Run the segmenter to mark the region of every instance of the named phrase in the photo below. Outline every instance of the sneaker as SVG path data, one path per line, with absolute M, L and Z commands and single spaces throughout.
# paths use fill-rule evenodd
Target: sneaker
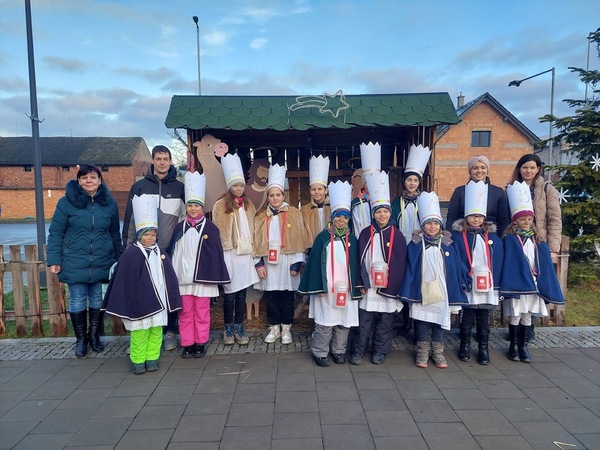
M 245 332 L 243 324 L 235 324 L 234 327 L 234 338 L 238 345 L 248 345 L 249 343 L 249 339 Z
M 193 353 L 194 358 L 201 358 L 205 356 L 206 352 L 206 345 L 196 344 L 195 347 L 195 349 Z
M 271 324 L 269 334 L 264 338 L 264 342 L 270 344 L 275 342 L 280 336 L 280 325 L 272 325 Z
M 165 351 L 169 351 L 173 350 L 177 348 L 177 339 L 174 332 L 170 331 L 168 331 L 164 336 L 163 344 L 163 348 Z
M 350 363 L 354 365 L 358 365 L 362 364 L 362 361 L 363 355 L 358 353 L 353 353 L 351 356 Z
M 345 354 L 341 353 L 339 354 L 333 354 L 333 359 L 335 364 L 345 364 L 346 362 L 346 358 Z
M 327 357 L 320 357 L 313 355 L 312 356 L 315 363 L 318 367 L 324 367 L 329 366 L 329 361 Z
M 132 370 L 133 374 L 138 375 L 142 374 L 146 372 L 146 367 L 145 363 L 138 363 L 140 364 L 133 363 L 132 366 Z
M 194 352 L 194 345 L 190 346 L 185 346 L 183 350 L 182 357 L 184 359 L 188 359 L 192 357 Z
M 374 364 L 379 365 L 383 364 L 385 361 L 386 355 L 384 354 L 378 353 L 374 353 L 372 356 L 371 362 Z
M 232 324 L 225 324 L 224 326 L 223 343 L 225 345 L 232 345 L 235 343 L 234 336 L 234 325 Z
M 293 340 L 292 339 L 291 330 L 290 332 L 291 325 L 284 325 L 286 324 L 282 325 L 281 336 L 281 343 L 285 345 L 291 344 Z
M 158 360 L 153 360 L 149 361 L 146 361 L 145 366 L 146 366 L 146 370 L 147 372 L 151 372 L 158 371 L 159 367 Z

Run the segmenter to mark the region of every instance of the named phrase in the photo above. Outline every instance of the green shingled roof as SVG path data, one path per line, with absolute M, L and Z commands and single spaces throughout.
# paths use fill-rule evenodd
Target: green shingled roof
M 217 129 L 241 131 L 246 130 L 274 130 L 278 131 L 293 130 L 303 131 L 316 128 L 335 128 L 344 129 L 377 126 L 389 127 L 398 126 L 432 126 L 438 124 L 454 124 L 460 121 L 448 93 L 389 94 L 379 95 L 345 95 L 340 92 L 333 94 L 297 96 L 173 96 L 165 124 L 167 128 L 185 128 L 194 130 Z

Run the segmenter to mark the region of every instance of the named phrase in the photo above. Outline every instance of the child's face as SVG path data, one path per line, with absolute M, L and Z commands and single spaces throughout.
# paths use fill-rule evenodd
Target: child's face
M 326 187 L 318 183 L 315 183 L 310 186 L 310 194 L 313 201 L 318 204 L 323 203 L 325 199 L 326 193 Z
M 522 216 L 515 220 L 516 225 L 521 229 L 524 230 L 528 230 L 532 228 L 534 219 L 533 217 L 528 215 L 529 216 Z
M 483 224 L 485 217 L 482 215 L 477 214 L 473 214 L 466 217 L 466 220 L 470 227 L 479 227 Z
M 241 197 L 244 193 L 245 188 L 245 184 L 243 183 L 235 183 L 230 189 L 231 192 L 233 196 L 237 197 Z
M 409 175 L 404 182 L 404 186 L 408 194 L 415 194 L 419 186 L 419 180 L 417 176 L 415 175 Z
M 334 217 L 332 221 L 333 226 L 337 228 L 337 229 L 341 229 L 346 228 L 349 222 L 349 218 L 342 215 L 337 215 L 339 216 Z
M 151 246 L 155 244 L 157 240 L 157 234 L 155 230 L 149 230 L 141 236 L 139 240 L 141 244 L 145 247 L 147 247 Z
M 423 225 L 423 230 L 428 236 L 433 237 L 439 235 L 441 230 L 441 226 L 439 222 L 435 221 L 429 221 Z
M 386 208 L 381 207 L 374 214 L 374 218 L 377 224 L 381 227 L 383 227 L 387 225 L 390 219 L 391 215 L 390 211 Z
M 275 209 L 277 209 L 282 206 L 284 199 L 284 195 L 282 191 L 278 188 L 274 187 L 268 190 L 268 199 L 269 205 Z
M 189 216 L 195 219 L 196 218 L 200 216 L 203 212 L 203 206 L 196 204 L 191 203 L 186 205 L 186 211 Z

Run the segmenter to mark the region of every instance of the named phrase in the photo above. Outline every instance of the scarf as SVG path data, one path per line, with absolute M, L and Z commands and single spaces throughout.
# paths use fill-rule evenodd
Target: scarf
M 533 229 L 525 230 L 519 228 L 519 229 L 516 230 L 516 234 L 521 237 L 524 243 L 529 239 L 534 240 L 535 233 Z
M 244 205 L 244 198 L 242 197 L 234 197 L 234 202 L 238 209 L 243 207 Z
M 191 227 L 195 227 L 202 222 L 204 218 L 204 214 L 200 214 L 198 217 L 194 218 L 188 215 L 186 216 L 186 220 L 187 224 Z
M 432 237 L 433 236 L 430 236 L 425 233 L 423 233 L 423 238 L 425 243 L 425 247 L 428 248 L 431 246 L 439 246 L 442 236 L 442 234 L 437 235 Z
M 414 195 L 410 195 L 406 190 L 403 190 L 402 196 L 407 203 L 415 203 L 421 191 L 417 190 Z
M 346 233 L 347 227 L 342 228 L 340 229 L 334 226 L 331 226 L 332 230 L 335 237 L 344 237 Z
M 269 205 L 269 208 L 273 216 L 274 215 L 278 215 L 280 211 L 279 210 L 275 210 L 274 208 Z
M 477 234 L 483 234 L 483 229 L 480 225 L 480 227 L 474 227 L 468 226 L 467 231 L 468 233 Z

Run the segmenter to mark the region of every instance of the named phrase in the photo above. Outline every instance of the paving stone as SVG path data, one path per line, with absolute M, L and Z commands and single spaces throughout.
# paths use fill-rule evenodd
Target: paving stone
M 545 410 L 550 416 L 564 427 L 569 432 L 573 434 L 577 434 L 600 433 L 600 418 L 585 408 L 571 408 L 561 409 L 549 408 Z
M 23 400 L 0 418 L 0 422 L 19 422 L 23 421 L 32 422 L 40 422 L 43 420 L 60 405 L 61 401 L 59 400 Z
M 269 426 L 273 425 L 274 403 L 235 403 L 230 410 L 226 425 L 229 426 Z
M 568 433 L 561 425 L 554 421 L 547 422 L 518 422 L 513 424 L 518 431 L 528 442 L 534 449 L 544 450 L 556 448 L 555 442 L 560 442 L 576 446 L 574 447 L 563 446 L 563 448 L 581 448 L 583 447 L 572 434 Z
M 133 419 L 129 418 L 119 418 L 117 419 L 90 419 L 72 439 L 69 443 L 70 446 L 89 446 L 112 445 L 116 445 L 125 433 Z
M 160 380 L 161 379 L 146 377 L 144 373 L 143 375 L 133 375 L 129 376 L 111 393 L 111 397 L 124 397 L 149 396 L 155 390 Z
M 275 414 L 283 413 L 302 412 L 318 412 L 319 410 L 316 392 L 292 391 L 280 391 L 276 393 L 275 406 Z
M 459 418 L 446 400 L 414 399 L 405 399 L 406 404 L 415 422 L 433 422 L 437 423 L 444 422 L 460 422 L 460 418 Z
M 114 450 L 153 450 L 151 449 L 161 450 L 166 449 L 173 433 L 173 430 L 146 430 L 142 431 L 138 430 L 128 430 L 123 436 Z
M 534 448 L 521 436 L 506 436 L 506 435 L 499 438 L 496 436 L 474 436 L 475 440 L 480 446 L 482 450 L 504 450 L 508 449 L 513 450 L 531 450 Z
M 148 400 L 147 404 L 154 405 L 173 405 L 186 404 L 194 393 L 195 385 L 165 385 L 167 386 L 158 385 Z
M 142 430 L 165 429 L 169 429 L 173 430 L 177 427 L 185 409 L 185 405 L 146 405 L 142 407 L 129 428 L 129 430 Z
M 38 425 L 37 421 L 4 422 L 0 421 L 0 436 L 2 437 L 0 440 L 0 448 L 10 449 L 16 445 L 21 441 Z
M 337 382 L 317 382 L 317 394 L 319 402 L 334 401 L 345 401 L 358 400 L 359 396 L 357 387 L 354 382 L 341 381 Z
M 502 414 L 500 411 L 494 410 L 457 410 L 456 413 L 473 436 L 482 435 L 494 435 L 498 436 L 511 435 L 519 434 L 513 426 Z
M 233 401 L 235 403 L 263 403 L 267 402 L 272 403 L 275 401 L 275 383 L 269 383 L 253 384 L 247 383 L 245 384 L 238 384 L 237 388 L 234 394 Z
M 366 425 L 350 424 L 352 425 L 322 425 L 323 448 L 338 450 L 359 449 L 364 450 L 375 449 L 375 445 L 368 426 Z
M 299 373 L 279 372 L 277 376 L 277 382 L 276 387 L 277 391 L 314 391 L 316 388 L 316 384 L 313 376 L 308 376 L 304 373 Z
M 470 389 L 441 389 L 442 393 L 452 408 L 456 410 L 467 409 L 473 410 L 488 409 L 495 409 L 494 405 L 476 388 L 472 388 Z
M 227 426 L 224 430 L 222 438 L 220 442 L 219 450 L 223 450 L 228 449 L 232 450 L 249 449 L 263 450 L 271 447 L 271 442 L 272 426 L 245 426 L 241 427 L 237 426 Z
M 596 449 L 600 448 L 600 433 L 591 433 L 589 434 L 575 434 L 576 439 L 583 444 L 585 448 L 592 449 Z
M 273 439 L 308 438 L 321 438 L 321 427 L 319 415 L 314 413 L 294 412 L 290 413 L 276 413 L 273 420 Z M 362 426 L 354 424 L 355 428 Z
M 187 404 L 184 415 L 188 416 L 209 415 L 227 415 L 232 405 L 233 397 L 233 393 L 213 393 L 211 394 L 195 394 L 192 396 Z
M 401 436 L 419 435 L 420 433 L 418 428 L 409 411 L 366 411 L 367 419 L 371 433 L 374 438 L 380 437 Z
M 562 390 L 558 388 L 526 388 L 522 391 L 541 407 L 544 408 L 577 408 L 581 406 L 577 401 Z
M 417 426 L 430 450 L 446 450 L 453 447 L 452 443 L 461 443 L 455 447 L 464 450 L 480 450 L 479 446 L 473 437 L 462 423 L 418 423 Z
M 583 376 L 578 375 L 577 377 L 566 378 L 562 379 L 556 378 L 552 380 L 557 387 L 574 397 L 600 397 L 600 387 Z
M 517 422 L 526 421 L 530 422 L 541 421 L 548 421 L 553 419 L 543 409 L 532 400 L 528 398 L 521 398 L 517 399 L 493 399 L 492 402 L 495 407 L 511 422 Z
M 203 374 L 194 391 L 194 394 L 223 393 L 234 393 L 237 387 L 238 375 L 226 375 L 220 376 Z
M 365 411 L 407 411 L 407 408 L 398 390 L 377 390 L 359 391 L 360 400 Z
M 30 434 L 24 437 L 17 445 L 13 447 L 13 450 L 29 450 L 33 449 L 54 450 L 61 450 L 65 448 L 67 444 L 75 434 L 47 433 L 49 434 Z
M 411 380 L 403 381 L 405 380 L 395 381 L 395 384 L 402 397 L 405 401 L 419 399 L 444 399 L 443 395 L 436 385 L 427 376 L 427 379 L 417 380 Z
M 426 450 L 430 449 L 421 435 L 415 436 L 407 436 L 405 435 L 401 437 L 401 445 L 399 442 L 399 438 L 395 436 L 391 437 L 374 437 L 375 448 L 378 450 L 399 450 L 399 444 L 403 448 L 413 450 Z
M 113 397 L 109 398 L 97 409 L 93 415 L 93 418 L 106 418 L 131 417 L 133 418 L 137 416 L 144 405 L 147 401 L 147 397 L 143 396 L 138 397 Z
M 91 408 L 99 408 L 112 393 L 114 389 L 77 389 L 62 402 L 58 408 L 59 409 L 68 409 Z
M 221 440 L 227 416 L 223 415 L 186 416 L 184 415 L 181 419 L 170 442 L 217 442 Z
M 85 409 L 56 409 L 49 414 L 30 434 L 45 434 L 60 433 L 71 434 L 73 435 L 89 423 L 90 417 L 96 412 L 96 408 L 89 408 Z
M 362 390 L 377 389 L 385 389 L 387 390 L 396 388 L 394 381 L 386 370 L 381 372 L 372 373 L 354 373 L 354 378 L 357 388 Z
M 321 402 L 320 400 L 319 405 L 320 418 L 321 424 L 363 424 L 368 423 L 360 401 L 329 401 Z
M 511 380 L 506 379 L 504 380 L 474 380 L 475 385 L 487 398 L 491 399 L 498 398 L 502 399 L 507 398 L 525 398 L 526 396 Z
M 321 438 L 313 438 L 309 439 L 275 439 L 270 442 L 271 446 L 271 450 L 322 450 L 324 446 Z

